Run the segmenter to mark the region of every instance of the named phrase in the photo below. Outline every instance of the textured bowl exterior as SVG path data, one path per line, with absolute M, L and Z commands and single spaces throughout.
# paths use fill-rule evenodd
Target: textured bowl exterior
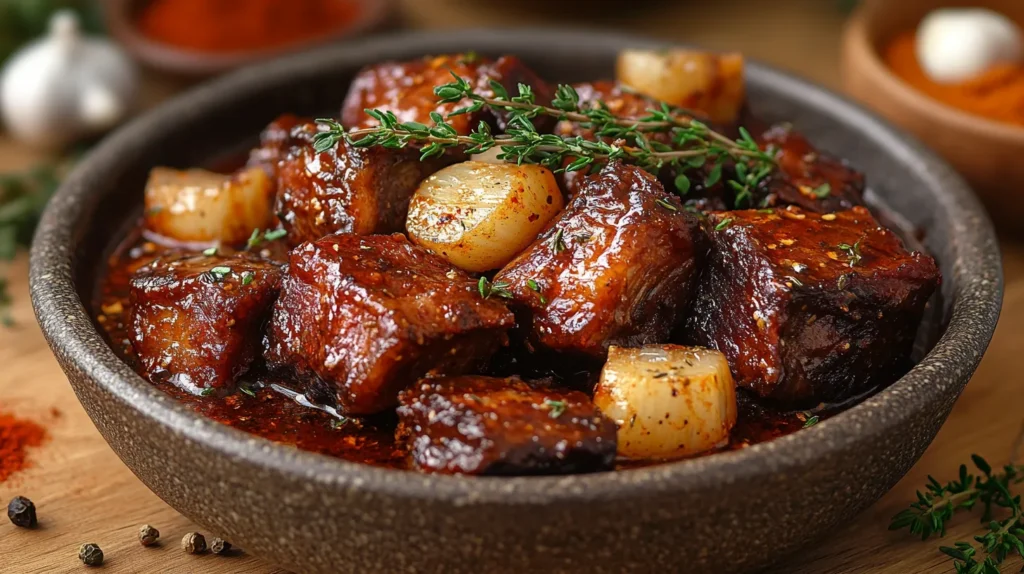
M 896 483 L 926 449 L 975 369 L 996 326 L 1003 284 L 997 243 L 988 220 L 972 193 L 953 171 L 924 148 L 838 96 L 759 65 L 748 66 L 748 85 L 755 111 L 772 120 L 790 119 L 824 148 L 849 158 L 867 173 L 876 193 L 894 210 L 927 233 L 923 243 L 939 260 L 944 277 L 939 319 L 948 325 L 928 354 L 903 379 L 854 408 L 800 433 L 738 451 L 625 472 L 560 477 L 474 478 L 423 475 L 358 465 L 276 445 L 199 417 L 141 379 L 108 348 L 83 307 L 115 229 L 108 221 L 123 221 L 138 206 L 146 173 L 151 166 L 196 164 L 251 137 L 280 111 L 337 111 L 351 75 L 366 62 L 469 49 L 485 54 L 516 53 L 550 79 L 573 81 L 611 76 L 615 53 L 623 47 L 660 47 L 655 41 L 603 33 L 483 30 L 405 35 L 369 39 L 247 69 L 201 87 L 140 118 L 105 140 L 69 177 L 47 209 L 33 245 L 31 267 L 32 300 L 44 333 L 80 400 L 107 441 L 145 484 L 180 512 L 254 554 L 300 572 L 408 572 L 643 571 L 742 572 L 768 565 L 871 504 Z

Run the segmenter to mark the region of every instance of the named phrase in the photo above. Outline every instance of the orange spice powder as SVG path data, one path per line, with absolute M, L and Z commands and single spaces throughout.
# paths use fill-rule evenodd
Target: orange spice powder
M 26 449 L 41 445 L 47 436 L 45 429 L 33 421 L 20 419 L 10 414 L 0 412 L 0 482 L 3 482 L 13 474 L 28 466 Z
M 907 31 L 894 38 L 886 48 L 883 55 L 887 64 L 894 72 L 911 86 L 938 101 L 970 113 L 1008 124 L 1024 125 L 1024 65 L 999 65 L 970 80 L 954 84 L 937 83 L 928 77 L 918 62 L 915 47 L 915 35 L 913 31 Z
M 239 52 L 280 47 L 326 36 L 355 20 L 359 9 L 354 2 L 342 0 L 153 0 L 146 4 L 139 16 L 137 25 L 143 34 L 156 41 L 196 51 L 211 52 Z

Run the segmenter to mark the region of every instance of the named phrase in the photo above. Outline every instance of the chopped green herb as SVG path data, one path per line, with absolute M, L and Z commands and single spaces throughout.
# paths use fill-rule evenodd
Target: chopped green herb
M 566 248 L 566 246 L 563 235 L 563 229 L 557 229 L 552 239 L 552 249 L 557 253 L 564 251 Z
M 331 428 L 335 430 L 342 428 L 349 423 L 349 418 L 336 418 L 331 420 Z
M 549 417 L 554 419 L 559 417 L 564 413 L 567 407 L 566 403 L 563 401 L 554 400 L 545 398 L 544 404 L 549 410 Z
M 788 276 L 785 278 L 795 285 L 801 287 L 804 285 L 800 280 L 795 277 L 791 276 Z
M 203 255 L 208 256 L 214 256 L 218 253 L 218 248 L 215 246 L 202 251 Z
M 242 274 L 241 285 L 246 286 L 252 283 L 255 277 L 255 273 L 251 271 L 246 271 Z
M 209 396 L 215 393 L 216 389 L 212 387 L 207 387 L 202 390 L 200 394 L 204 397 Z
M 843 290 L 848 282 L 848 278 L 847 274 L 843 274 L 838 278 L 837 283 L 837 287 L 839 290 Z
M 811 192 L 816 198 L 821 199 L 827 198 L 831 194 L 831 189 L 830 184 L 826 182 L 811 190 Z
M 527 279 L 527 287 L 534 292 L 538 293 L 541 304 L 545 304 L 548 302 L 541 292 L 541 288 L 537 282 L 533 279 Z
M 725 229 L 732 223 L 733 219 L 731 218 L 726 218 L 721 221 L 714 227 L 715 231 L 720 231 Z
M 265 242 L 271 242 L 286 236 L 288 232 L 283 229 L 269 230 L 261 232 L 259 228 L 253 229 L 253 231 L 248 240 L 246 249 L 251 249 Z
M 680 210 L 676 206 L 669 202 L 661 198 L 656 199 L 656 203 L 668 210 L 673 212 L 677 212 Z
M 505 282 L 492 283 L 485 277 L 481 277 L 478 283 L 478 290 L 481 296 L 486 299 L 495 296 L 503 298 L 512 298 L 513 294 L 508 290 L 509 284 Z
M 836 246 L 841 250 L 846 253 L 849 259 L 849 264 L 851 268 L 861 261 L 862 257 L 860 250 L 860 239 L 855 244 L 851 245 L 846 243 L 841 243 Z
M 804 423 L 802 428 L 808 428 L 818 423 L 820 419 L 817 415 L 812 415 L 806 419 Z
M 246 385 L 239 386 L 239 391 L 251 397 L 255 398 L 257 395 L 255 391 L 250 387 Z
M 231 273 L 231 268 L 226 266 L 218 266 L 210 269 L 209 272 L 215 281 L 222 281 L 225 277 Z

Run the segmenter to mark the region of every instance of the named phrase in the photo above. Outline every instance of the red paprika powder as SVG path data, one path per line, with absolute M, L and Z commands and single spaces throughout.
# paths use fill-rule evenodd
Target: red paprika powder
M 26 449 L 41 445 L 47 436 L 44 428 L 33 421 L 19 419 L 9 413 L 0 413 L 0 482 L 4 482 L 12 474 L 19 471 L 28 466 Z
M 356 19 L 358 8 L 355 2 L 343 0 L 152 0 L 144 5 L 138 20 L 139 28 L 143 34 L 156 41 L 192 50 L 208 52 L 238 52 L 281 47 L 325 36 Z

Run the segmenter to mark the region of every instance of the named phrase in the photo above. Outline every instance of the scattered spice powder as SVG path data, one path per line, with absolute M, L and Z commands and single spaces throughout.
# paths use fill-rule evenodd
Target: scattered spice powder
M 305 0 L 297 2 L 288 2 L 280 0 L 154 0 L 147 3 L 138 17 L 138 27 L 144 35 L 159 42 L 197 51 L 218 53 L 239 52 L 287 46 L 306 40 L 322 38 L 355 20 L 359 12 L 355 2 L 340 0 Z
M 46 438 L 46 430 L 36 422 L 20 419 L 9 413 L 0 413 L 0 482 L 3 482 L 13 474 L 28 466 L 26 449 L 41 445 Z
M 976 77 L 961 83 L 945 84 L 933 81 L 925 72 L 917 59 L 915 33 L 911 31 L 905 31 L 893 39 L 884 50 L 885 61 L 892 71 L 915 89 L 940 102 L 973 114 L 1004 123 L 1015 125 L 1024 125 L 1024 66 L 1008 64 L 998 65 Z

